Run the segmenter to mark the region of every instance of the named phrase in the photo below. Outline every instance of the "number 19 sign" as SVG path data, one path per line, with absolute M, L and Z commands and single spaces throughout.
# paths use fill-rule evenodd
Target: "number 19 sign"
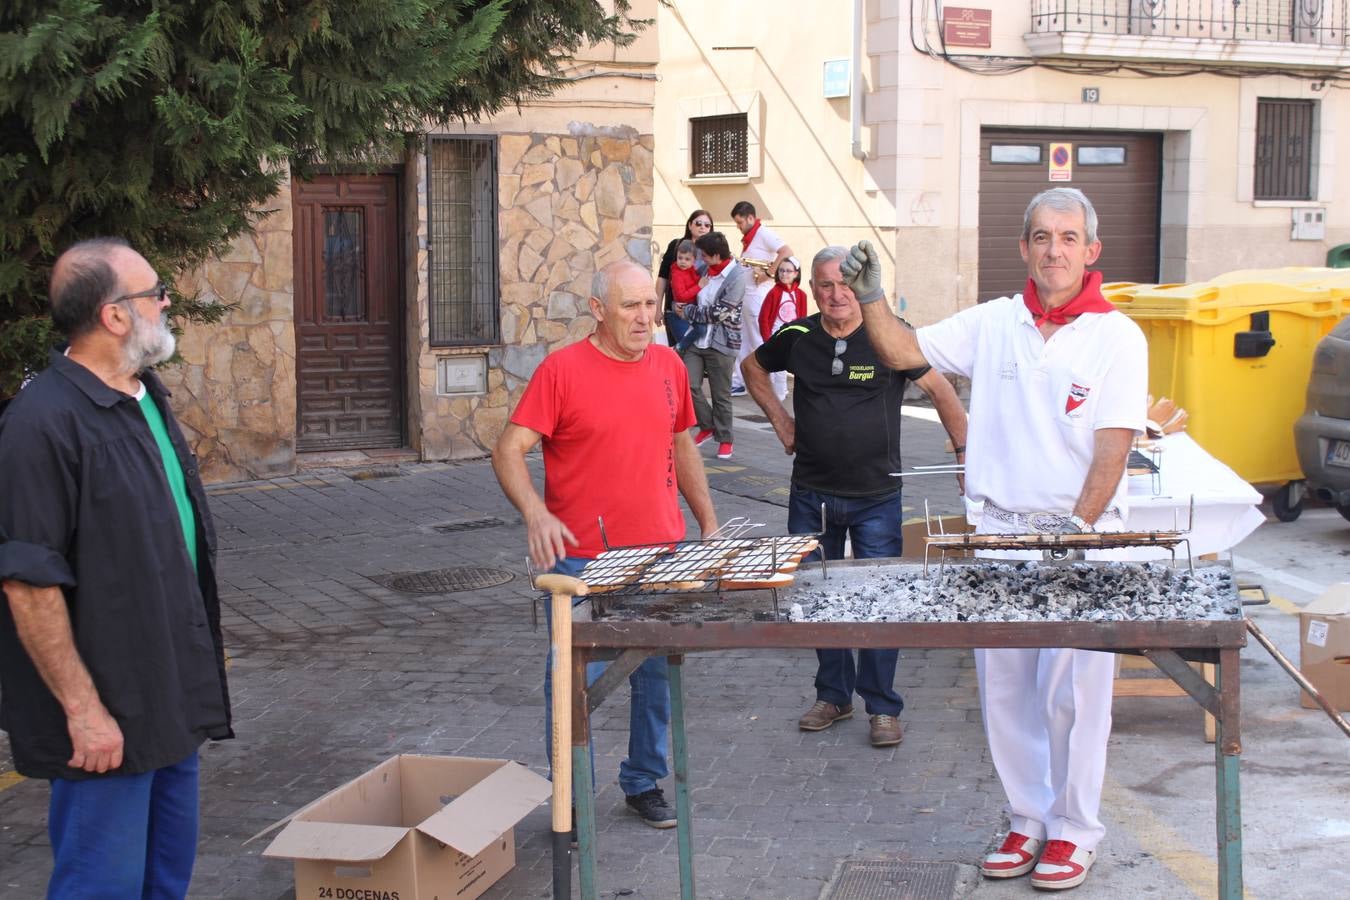
M 1066 143 L 1050 143 L 1049 148 L 1049 170 L 1048 181 L 1053 182 L 1072 182 L 1072 144 Z

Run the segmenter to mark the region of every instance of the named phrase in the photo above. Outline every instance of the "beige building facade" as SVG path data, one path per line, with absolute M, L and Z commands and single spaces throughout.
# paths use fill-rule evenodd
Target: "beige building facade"
M 407 155 L 374 172 L 333 170 L 306 182 L 290 182 L 259 215 L 255 232 L 236 241 L 230 252 L 183 279 L 181 288 L 234 307 L 218 325 L 189 327 L 180 342 L 182 363 L 165 369 L 176 410 L 209 482 L 243 480 L 296 472 L 307 462 L 414 457 L 431 461 L 488 454 L 534 369 L 547 353 L 592 332 L 588 293 L 595 268 L 621 257 L 651 263 L 656 31 L 650 27 L 629 47 L 595 46 L 567 64 L 568 85 L 553 96 L 482 122 L 431 128 Z M 634 18 L 655 17 L 656 0 L 633 2 Z
M 732 234 L 729 211 L 735 200 L 749 199 L 800 254 L 865 237 L 879 244 L 907 316 L 920 325 L 1021 286 L 1016 247 L 1022 207 L 1034 191 L 1057 184 L 1081 187 L 1101 211 L 1102 266 L 1109 280 L 1172 282 L 1200 280 L 1236 268 L 1323 264 L 1330 249 L 1350 240 L 1350 181 L 1335 178 L 1336 135 L 1350 129 L 1350 109 L 1334 77 L 1349 61 L 1346 0 L 1312 3 L 1139 0 L 1009 0 L 949 6 L 884 0 L 832 3 L 719 4 L 708 0 L 676 0 L 660 11 L 660 81 L 656 91 L 655 230 L 658 243 L 680 232 L 687 211 L 703 206 Z M 743 171 L 728 171 L 717 154 L 743 120 L 746 151 Z

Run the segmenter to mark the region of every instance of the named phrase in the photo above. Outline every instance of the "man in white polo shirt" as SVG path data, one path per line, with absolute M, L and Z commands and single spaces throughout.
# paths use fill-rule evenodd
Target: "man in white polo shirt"
M 1010 533 L 1121 530 L 1126 509 L 1126 461 L 1134 436 L 1143 430 L 1146 409 L 1147 347 L 1141 330 L 1100 295 L 1101 273 L 1085 271 L 1100 256 L 1096 214 L 1089 200 L 1075 188 L 1053 188 L 1035 196 L 1026 210 L 1020 248 L 1029 273 L 1024 293 L 977 305 L 916 333 L 902 326 L 883 302 L 879 258 L 866 241 L 853 248 L 840 270 L 862 304 L 866 332 L 884 363 L 896 369 L 928 365 L 972 379 L 965 476 L 968 499 L 984 503 L 978 531 Z M 1010 878 L 1032 871 L 1032 886 L 1052 890 L 1074 888 L 1085 879 L 1104 831 L 1098 816 L 1111 718 L 1113 655 L 1074 649 L 994 649 L 975 652 L 985 726 L 994 763 L 1009 800 L 1012 830 L 981 866 L 986 878 Z
M 779 264 L 793 255 L 793 250 L 777 233 L 765 226 L 759 218 L 755 206 L 748 201 L 742 200 L 733 205 L 731 215 L 741 235 L 742 245 L 741 259 L 770 261 L 770 265 L 764 274 L 769 282 L 753 277 L 746 277 L 742 321 L 743 347 L 749 347 L 741 357 L 742 361 L 754 347 L 750 345 L 758 332 L 754 323 L 762 298 L 768 287 L 761 289 L 761 285 L 775 282 Z M 731 394 L 739 396 L 746 393 L 738 364 L 733 367 Z M 767 339 L 768 335 L 763 335 L 759 342 Z M 798 315 L 806 315 L 802 309 Z

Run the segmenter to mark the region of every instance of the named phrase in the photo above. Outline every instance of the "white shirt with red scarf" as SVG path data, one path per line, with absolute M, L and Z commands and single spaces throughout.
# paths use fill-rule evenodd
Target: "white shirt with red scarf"
M 1083 314 L 1044 340 L 1020 294 L 980 304 L 916 332 L 924 356 L 936 370 L 967 376 L 972 381 L 965 469 L 966 492 L 971 502 L 989 501 L 1010 512 L 1072 512 L 1092 460 L 1096 429 L 1127 428 L 1142 433 L 1145 424 L 1148 368 L 1146 339 L 1137 324 L 1119 311 Z M 1124 472 L 1109 506 L 1127 512 L 1127 481 Z

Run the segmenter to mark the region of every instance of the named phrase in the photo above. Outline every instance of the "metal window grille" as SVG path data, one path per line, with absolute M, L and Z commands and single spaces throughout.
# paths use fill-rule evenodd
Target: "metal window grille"
M 1258 98 L 1253 197 L 1258 200 L 1311 200 L 1311 178 L 1315 101 Z
M 708 175 L 748 174 L 748 119 L 746 113 L 737 114 L 696 118 L 691 120 L 692 160 L 692 172 L 693 176 Z
M 1031 0 L 1032 31 L 1038 33 L 1060 33 L 1129 34 L 1147 37 L 1168 37 L 1230 41 L 1276 41 L 1345 46 L 1350 25 L 1350 0 Z
M 436 136 L 428 138 L 428 280 L 430 311 L 430 344 L 436 346 L 495 344 L 499 341 L 499 289 L 497 232 L 496 147 L 494 138 L 452 138 Z

